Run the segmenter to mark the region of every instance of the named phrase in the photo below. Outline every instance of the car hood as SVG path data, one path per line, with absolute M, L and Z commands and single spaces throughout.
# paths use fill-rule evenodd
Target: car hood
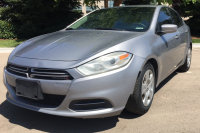
M 15 56 L 25 58 L 37 59 L 52 60 L 73 61 L 83 59 L 108 48 L 125 41 L 140 35 L 145 34 L 143 33 L 131 32 L 123 31 L 119 31 L 87 30 L 72 30 L 68 31 L 60 31 L 44 35 L 31 39 L 20 45 L 17 49 L 15 53 Z

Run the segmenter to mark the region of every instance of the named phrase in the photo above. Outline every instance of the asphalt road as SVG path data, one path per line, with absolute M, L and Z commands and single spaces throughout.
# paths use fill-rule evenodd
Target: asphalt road
M 108 118 L 94 119 L 82 119 L 62 117 L 54 116 L 40 113 L 24 109 L 11 104 L 7 102 L 5 97 L 6 93 L 6 89 L 3 84 L 2 80 L 3 68 L 6 64 L 8 53 L 1 53 L 0 56 L 0 111 L 0 133 L 8 132 L 10 133 L 43 132 L 56 132 L 54 133 L 65 132 L 111 132 L 115 133 L 122 132 L 131 132 L 137 133 L 141 132 L 154 133 L 160 132 L 165 133 L 177 132 L 184 133 L 188 133 L 193 132 L 200 133 L 200 48 L 194 48 L 193 51 L 192 65 L 190 71 L 186 73 L 175 72 L 162 82 L 160 86 L 157 88 L 153 103 L 149 111 L 144 115 L 135 115 L 130 113 L 124 110 L 121 115 L 113 117 Z

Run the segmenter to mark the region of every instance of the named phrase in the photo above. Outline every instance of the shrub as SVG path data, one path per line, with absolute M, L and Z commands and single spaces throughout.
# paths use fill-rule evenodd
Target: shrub
M 1 21 L 0 19 L 0 38 L 5 39 L 12 39 L 17 38 L 17 36 L 15 32 L 15 26 L 5 21 Z

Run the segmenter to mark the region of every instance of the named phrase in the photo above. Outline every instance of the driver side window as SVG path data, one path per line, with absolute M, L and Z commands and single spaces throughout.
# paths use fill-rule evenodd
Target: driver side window
M 169 8 L 168 9 L 171 15 L 173 20 L 173 24 L 178 25 L 176 26 L 181 27 L 183 24 L 181 17 L 178 15 L 178 13 L 173 10 Z
M 166 7 L 162 7 L 164 8 L 161 8 L 158 18 L 157 24 L 156 31 L 161 31 L 161 25 L 166 24 L 173 24 L 172 21 L 172 19 Z

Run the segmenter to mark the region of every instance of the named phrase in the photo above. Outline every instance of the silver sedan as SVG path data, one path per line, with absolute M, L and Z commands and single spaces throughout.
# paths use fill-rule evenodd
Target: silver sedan
M 156 87 L 168 76 L 173 72 L 178 69 L 185 72 L 189 70 L 191 64 L 192 42 L 189 28 L 175 10 L 165 6 L 160 5 L 158 6 L 129 6 L 103 9 L 92 12 L 73 23 L 63 30 L 43 35 L 30 39 L 16 47 L 14 51 L 10 54 L 7 65 L 4 69 L 4 83 L 8 91 L 6 98 L 11 103 L 24 108 L 48 114 L 71 117 L 90 118 L 108 117 L 120 114 L 124 108 L 133 113 L 140 114 L 144 114 L 149 110 L 152 103 Z

